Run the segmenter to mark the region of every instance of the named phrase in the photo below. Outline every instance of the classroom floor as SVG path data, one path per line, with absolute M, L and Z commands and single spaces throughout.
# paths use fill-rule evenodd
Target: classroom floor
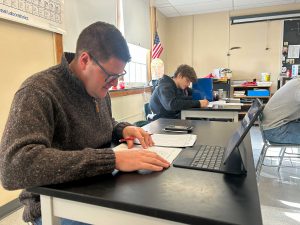
M 276 167 L 269 167 L 263 166 L 260 177 L 258 180 L 258 184 L 259 194 L 264 225 L 300 225 L 300 197 L 299 193 L 300 187 L 300 158 L 294 158 L 292 159 L 284 159 L 282 165 L 289 166 L 292 164 L 297 167 L 284 167 L 280 169 L 278 174 Z M 255 164 L 257 163 L 263 144 L 259 128 L 257 127 L 252 127 L 250 131 Z M 263 164 L 270 165 L 278 165 L 278 158 L 266 158 Z M 267 156 L 278 156 L 280 149 L 270 148 L 267 152 Z M 293 151 L 299 151 L 300 154 L 300 149 L 293 149 Z
M 299 166 L 299 168 L 291 167 L 281 168 L 279 173 L 277 172 L 277 168 L 267 167 L 263 166 L 258 184 L 262 215 L 264 225 L 300 225 L 300 194 L 299 196 L 300 184 L 300 159 L 292 159 L 283 161 L 283 165 L 288 166 L 292 163 L 297 166 Z M 262 146 L 262 141 L 258 127 L 253 127 L 250 132 L 253 149 L 254 159 L 255 163 L 257 162 Z M 0 221 L 0 225 L 27 225 L 21 220 L 22 209 L 20 209 Z M 278 149 L 269 149 L 266 155 L 278 155 L 279 151 Z M 274 165 L 278 162 L 276 159 L 270 160 L 266 159 L 265 163 Z

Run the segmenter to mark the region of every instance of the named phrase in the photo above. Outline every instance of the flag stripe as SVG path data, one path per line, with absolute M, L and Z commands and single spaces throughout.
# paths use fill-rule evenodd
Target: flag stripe
M 156 46 L 155 47 L 153 51 L 153 55 L 157 55 L 156 54 L 162 47 L 160 44 Z
M 152 51 L 152 59 L 159 58 L 163 50 L 163 47 L 162 47 L 157 31 L 155 34 L 154 43 Z
M 160 55 L 163 49 L 164 48 L 160 45 L 157 45 L 152 54 L 153 58 L 158 58 Z
M 154 57 L 157 58 L 159 57 L 163 49 L 162 47 L 160 48 L 154 53 Z
M 163 49 L 161 46 L 159 49 L 156 49 L 158 50 L 153 53 L 153 58 L 159 58 L 160 55 Z

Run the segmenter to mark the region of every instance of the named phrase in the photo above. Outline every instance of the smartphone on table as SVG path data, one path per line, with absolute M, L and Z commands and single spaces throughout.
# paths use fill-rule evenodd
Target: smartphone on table
M 177 132 L 188 132 L 188 133 L 192 131 L 193 129 L 193 127 L 191 126 L 175 125 L 169 125 L 165 127 L 164 130 L 164 131 Z

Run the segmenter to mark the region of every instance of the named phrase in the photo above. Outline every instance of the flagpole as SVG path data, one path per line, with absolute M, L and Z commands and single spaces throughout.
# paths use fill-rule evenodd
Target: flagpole
M 150 47 L 151 46 L 149 58 L 149 74 L 148 79 L 149 81 L 152 80 L 152 75 L 151 66 L 150 66 L 152 61 L 152 57 L 154 42 L 154 38 L 156 30 L 157 32 L 157 28 L 156 24 L 157 26 L 156 22 L 157 24 L 156 15 L 156 8 L 152 6 L 151 5 L 150 11 L 151 9 L 150 13 L 151 17 L 151 43 Z

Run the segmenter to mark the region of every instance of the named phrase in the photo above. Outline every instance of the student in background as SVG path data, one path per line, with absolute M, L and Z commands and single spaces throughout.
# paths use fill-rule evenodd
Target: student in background
M 192 100 L 189 96 L 185 96 L 182 91 L 181 94 L 179 90 L 183 91 L 188 88 L 191 82 L 196 82 L 197 78 L 196 74 L 193 68 L 187 65 L 180 65 L 177 69 L 172 78 L 166 75 L 161 78 L 151 97 L 150 102 L 150 107 L 154 114 L 156 114 L 155 119 L 160 118 L 180 118 L 180 111 L 184 109 L 193 108 L 207 107 L 209 102 L 206 100 Z
M 271 142 L 277 143 L 300 144 L 300 105 L 300 78 L 296 78 L 291 80 L 278 90 L 275 93 L 268 102 L 265 107 L 263 113 L 263 119 L 262 124 L 265 136 Z
M 188 87 L 183 90 L 180 88 L 178 88 L 178 94 L 183 96 L 184 99 L 190 99 L 191 101 L 192 97 L 192 89 L 189 87 Z
M 15 95 L 0 146 L 0 173 L 2 186 L 8 190 L 25 189 L 29 187 L 62 183 L 103 174 L 110 174 L 116 169 L 123 171 L 132 171 L 142 169 L 158 171 L 168 167 L 169 163 L 153 152 L 137 149 L 114 152 L 110 146 L 111 141 L 129 137 L 135 137 L 141 142 L 143 149 L 153 145 L 151 137 L 147 132 L 128 123 L 118 123 L 112 118 L 111 103 L 108 91 L 110 87 L 118 85 L 118 78 L 126 75 L 125 66 L 130 59 L 130 55 L 127 44 L 119 30 L 112 25 L 101 22 L 97 22 L 82 30 L 77 42 L 76 54 L 66 53 L 62 59 L 62 63 L 32 76 L 25 81 Z M 25 191 L 20 194 L 20 201 L 25 205 L 23 219 L 27 222 L 31 222 L 35 225 L 41 225 L 40 199 L 38 195 Z M 70 224 L 75 225 L 84 223 L 62 219 L 61 223 L 65 225 Z M 133 140 L 127 140 L 128 148 L 133 147 Z

